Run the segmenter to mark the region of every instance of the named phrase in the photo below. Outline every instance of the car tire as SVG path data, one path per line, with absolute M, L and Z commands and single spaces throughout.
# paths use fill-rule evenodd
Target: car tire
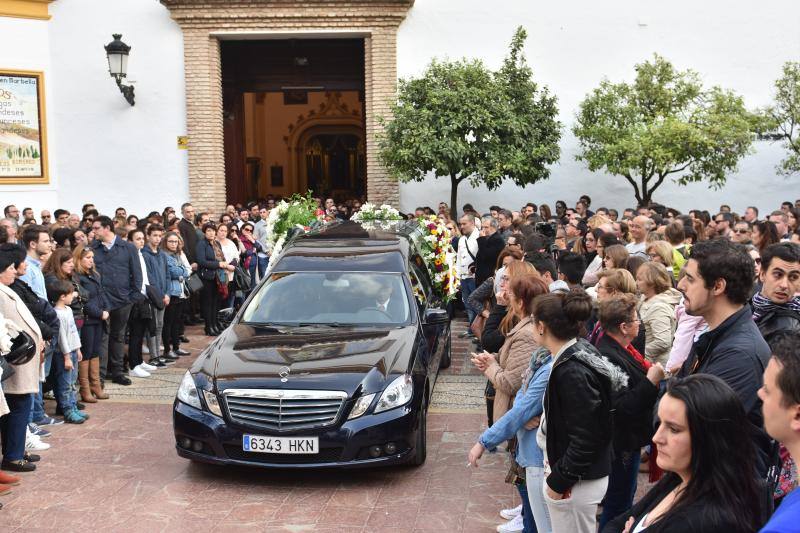
M 440 360 L 439 369 L 448 369 L 451 365 L 451 358 L 452 346 L 450 338 L 448 336 L 447 345 L 444 351 Z
M 427 401 L 423 397 L 423 399 L 417 426 L 417 433 L 415 441 L 415 448 L 413 457 L 410 459 L 409 464 L 416 467 L 423 465 L 426 461 L 427 449 L 427 437 L 426 433 L 427 429 Z

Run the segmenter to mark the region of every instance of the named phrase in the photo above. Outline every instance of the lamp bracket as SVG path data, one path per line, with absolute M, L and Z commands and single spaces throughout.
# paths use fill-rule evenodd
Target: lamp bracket
M 121 77 L 115 77 L 116 83 L 124 97 L 127 102 L 132 106 L 134 106 L 135 102 L 134 87 L 131 85 L 126 85 L 121 82 Z

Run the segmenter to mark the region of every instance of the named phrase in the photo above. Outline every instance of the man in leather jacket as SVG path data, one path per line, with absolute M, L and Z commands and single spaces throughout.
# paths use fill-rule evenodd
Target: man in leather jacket
M 800 245 L 790 242 L 782 242 L 767 247 L 762 254 L 762 266 L 760 277 L 762 284 L 761 290 L 754 296 L 752 302 L 754 319 L 761 333 L 766 340 L 779 331 L 800 331 L 800 297 L 796 295 L 800 289 Z

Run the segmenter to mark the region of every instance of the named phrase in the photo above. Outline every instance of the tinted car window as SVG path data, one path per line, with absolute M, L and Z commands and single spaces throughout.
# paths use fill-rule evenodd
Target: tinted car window
M 263 323 L 293 325 L 301 324 L 407 324 L 410 316 L 406 290 L 401 274 L 358 272 L 296 272 L 273 274 L 248 304 L 242 315 L 242 323 Z

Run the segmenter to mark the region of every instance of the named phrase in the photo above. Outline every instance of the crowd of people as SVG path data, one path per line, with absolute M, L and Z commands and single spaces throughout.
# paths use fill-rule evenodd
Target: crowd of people
M 591 198 L 583 195 L 572 210 L 561 200 L 551 207 L 529 203 L 514 212 L 494 205 L 483 215 L 467 203 L 456 220 L 447 204 L 416 209 L 408 218 L 436 215 L 450 228 L 468 329 L 458 333 L 476 343 L 471 362 L 486 376 L 487 427 L 469 453 L 469 464 L 477 466 L 482 454 L 504 445 L 512 459 L 507 480 L 517 485 L 523 504 L 499 513 L 507 520 L 497 531 L 581 532 L 702 531 L 727 527 L 735 531 L 789 531 L 800 522 L 800 501 L 794 457 L 800 452 L 800 202 L 788 202 L 761 219 L 757 208 L 749 206 L 741 217 L 724 204 L 716 215 L 695 209 L 687 214 L 656 204 L 620 211 L 606 207 L 591 211 Z M 243 206 L 230 204 L 219 217 L 197 211 L 188 203 L 140 218 L 119 207 L 110 218 L 86 203 L 79 214 L 61 209 L 39 213 L 6 205 L 0 224 L 0 313 L 15 347 L 24 336 L 35 355 L 23 364 L 3 366 L 0 402 L 2 453 L 0 496 L 21 479 L 7 472 L 32 472 L 54 424 L 86 422 L 86 405 L 108 398 L 105 381 L 129 386 L 132 376 L 143 379 L 190 353 L 183 349 L 185 325 L 202 324 L 208 337 L 221 333 L 220 310 L 239 306 L 254 283 L 265 275 L 268 263 L 267 217 L 279 198 L 268 198 Z M 362 203 L 318 198 L 318 216 L 328 221 L 348 219 Z M 639 470 L 647 471 L 656 485 L 634 504 Z M 55 417 L 45 412 L 44 397 L 50 389 L 56 402 Z
M 470 327 L 459 336 L 472 338 L 476 348 L 471 361 L 486 377 L 487 427 L 469 453 L 467 464 L 477 466 L 482 455 L 505 444 L 512 460 L 507 480 L 517 485 L 523 504 L 499 512 L 508 521 L 496 527 L 499 532 L 538 532 L 743 531 L 797 531 L 800 523 L 800 500 L 794 456 L 800 452 L 800 236 L 798 221 L 800 202 L 786 202 L 762 221 L 756 208 L 749 206 L 741 217 L 724 204 L 715 216 L 697 209 L 685 214 L 658 204 L 627 210 L 590 209 L 591 199 L 583 195 L 572 210 L 559 201 L 553 214 L 547 205 L 527 204 L 515 212 L 494 206 L 483 216 L 466 204 L 456 226 L 443 203 L 438 211 L 453 229 L 462 299 Z M 634 505 L 639 471 L 648 472 L 655 485 Z

